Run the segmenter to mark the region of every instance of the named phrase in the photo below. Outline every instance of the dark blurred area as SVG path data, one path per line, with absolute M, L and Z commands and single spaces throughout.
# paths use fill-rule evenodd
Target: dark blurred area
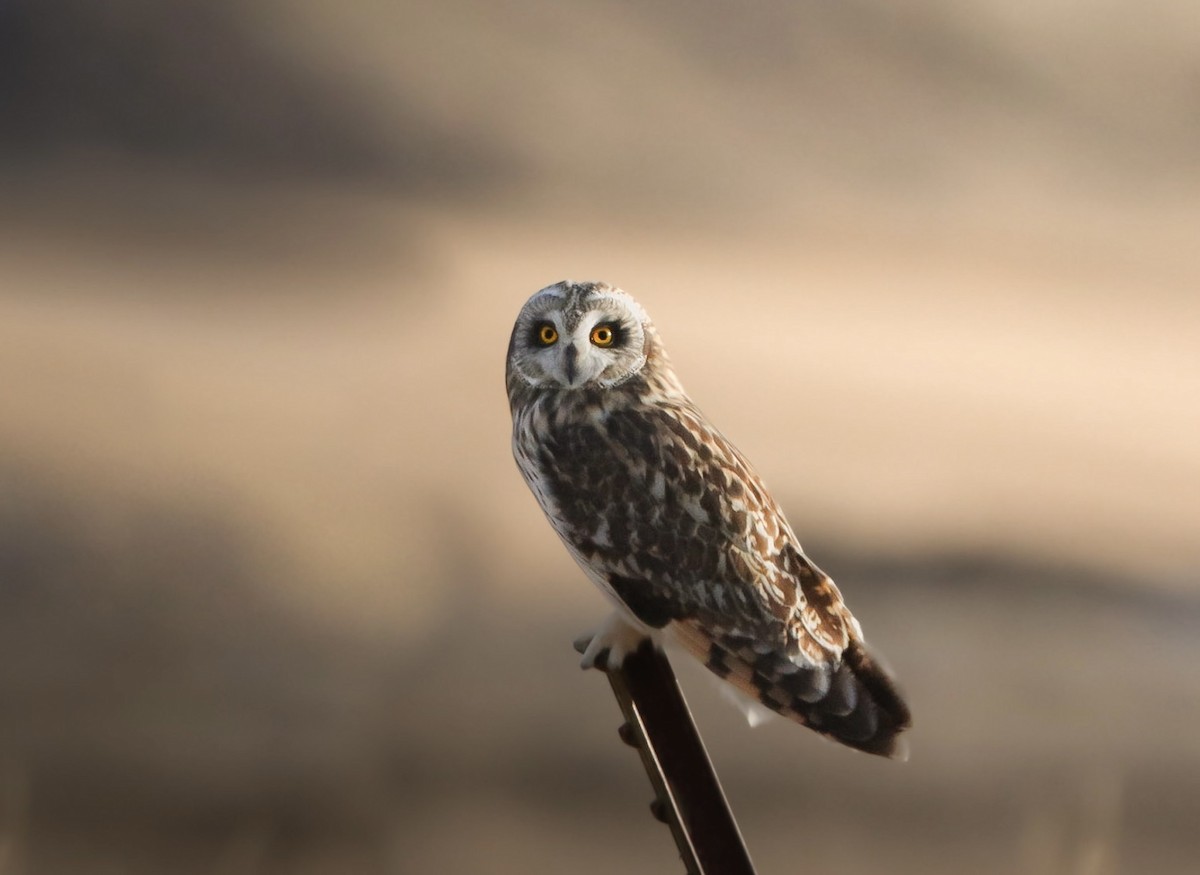
M 1191 873 L 1199 856 L 1200 460 L 1200 298 L 1200 16 L 1186 0 L 1123 6 L 847 2 L 449 3 L 197 2 L 0 0 L 0 873 L 677 872 L 670 835 L 647 814 L 651 787 L 615 731 L 620 716 L 600 675 L 580 673 L 570 642 L 607 609 L 559 546 L 514 470 L 501 375 L 510 322 L 529 293 L 567 276 L 617 282 L 647 305 L 691 394 L 762 470 L 814 559 L 831 573 L 913 700 L 912 761 L 899 766 L 837 748 L 789 724 L 749 729 L 698 667 L 674 660 L 760 872 Z
M 13 0 L 0 8 L 0 95 L 5 107 L 5 124 L 0 136 L 6 158 L 16 171 L 102 158 L 135 171 L 148 164 L 177 172 L 216 175 L 259 182 L 292 181 L 315 177 L 382 186 L 397 194 L 421 189 L 480 186 L 499 150 L 472 149 L 420 106 L 407 107 L 382 89 L 350 88 L 272 33 L 272 14 L 287 14 L 286 6 L 259 3 L 257 14 L 238 3 L 177 0 L 167 3 L 121 0 L 105 7 L 67 0 L 53 6 Z

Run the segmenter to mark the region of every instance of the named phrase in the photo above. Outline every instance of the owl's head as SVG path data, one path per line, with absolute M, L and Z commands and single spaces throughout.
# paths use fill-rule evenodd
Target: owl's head
M 626 293 L 604 283 L 579 283 L 564 281 L 540 290 L 526 302 L 515 323 L 508 354 L 509 376 L 518 376 L 527 386 L 558 389 L 610 388 L 626 381 L 642 372 L 657 346 L 652 326 L 644 310 Z

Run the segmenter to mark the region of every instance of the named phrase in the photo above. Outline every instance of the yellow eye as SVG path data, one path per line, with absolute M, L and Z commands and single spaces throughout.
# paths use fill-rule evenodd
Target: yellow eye
M 590 337 L 591 342 L 595 345 L 601 347 L 606 347 L 611 346 L 614 341 L 615 337 L 613 330 L 609 325 L 598 325 L 592 331 Z
M 558 333 L 554 326 L 548 323 L 543 323 L 539 328 L 537 334 L 537 339 L 541 344 L 546 346 L 553 345 L 558 339 Z

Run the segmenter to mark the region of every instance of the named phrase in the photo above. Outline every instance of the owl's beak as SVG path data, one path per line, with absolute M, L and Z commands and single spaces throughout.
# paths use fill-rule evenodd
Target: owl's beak
M 577 365 L 578 349 L 573 343 L 569 343 L 564 346 L 563 352 L 566 378 L 568 386 L 573 386 L 574 384 L 577 372 Z

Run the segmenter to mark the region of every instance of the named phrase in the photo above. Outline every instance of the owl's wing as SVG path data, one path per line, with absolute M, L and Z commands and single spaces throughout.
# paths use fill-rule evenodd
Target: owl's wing
M 624 603 L 630 613 L 652 628 L 665 628 L 714 672 L 772 709 L 856 748 L 895 756 L 895 737 L 911 720 L 889 677 L 865 650 L 859 628 L 832 580 L 805 557 L 777 505 L 744 457 L 692 406 L 622 409 L 554 433 L 543 447 L 543 464 L 557 511 L 556 527 L 591 574 Z

